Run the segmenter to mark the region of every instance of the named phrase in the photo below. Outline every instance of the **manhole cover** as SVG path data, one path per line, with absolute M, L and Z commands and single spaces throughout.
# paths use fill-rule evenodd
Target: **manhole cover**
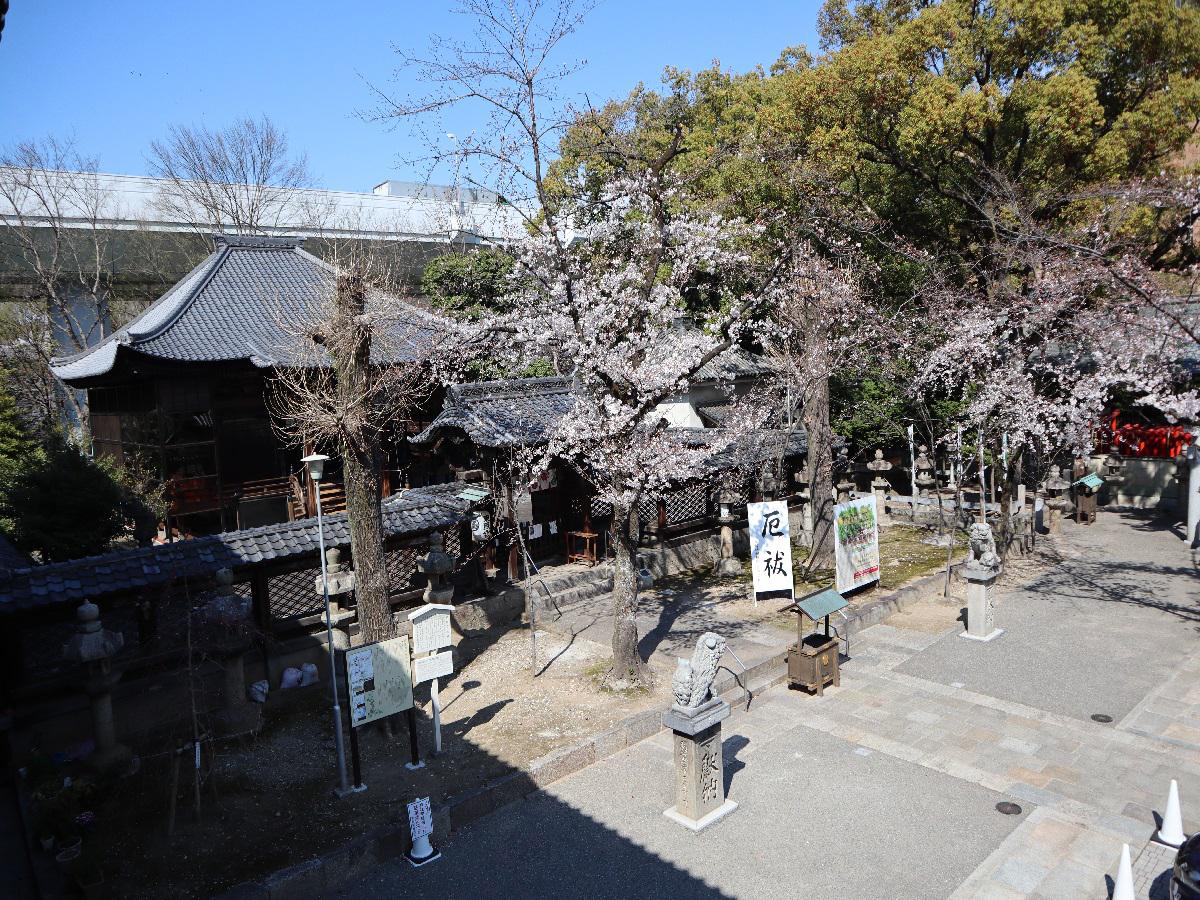
M 1091 719 L 1096 722 L 1105 724 L 1113 722 L 1113 716 L 1106 714 L 1099 713 L 1091 715 Z
M 1021 815 L 1022 809 L 1018 804 L 1006 801 L 1003 801 L 996 804 L 996 810 L 1005 815 Z

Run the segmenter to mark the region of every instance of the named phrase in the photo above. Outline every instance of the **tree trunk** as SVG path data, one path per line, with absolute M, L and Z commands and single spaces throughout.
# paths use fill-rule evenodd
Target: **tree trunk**
M 347 515 L 355 577 L 355 591 L 360 630 L 365 643 L 383 640 L 394 635 L 384 557 L 381 512 L 381 455 L 377 442 L 370 439 L 375 423 L 369 422 L 369 412 L 354 412 L 362 406 L 355 401 L 367 395 L 366 387 L 372 375 L 370 367 L 371 334 L 369 326 L 362 321 L 366 300 L 365 282 L 359 274 L 351 271 L 338 275 L 335 297 L 335 315 L 327 345 L 333 362 L 340 409 L 344 410 L 343 433 L 340 442 Z
M 384 640 L 394 635 L 386 570 L 384 561 L 381 513 L 381 481 L 379 471 L 379 455 L 375 449 L 360 442 L 350 446 L 344 441 L 342 446 L 344 486 L 355 578 L 355 592 L 360 630 L 366 643 Z
M 612 523 L 613 543 L 615 554 L 613 574 L 613 634 L 612 638 L 613 662 L 608 682 L 614 687 L 645 686 L 649 680 L 649 672 L 641 657 L 638 645 L 639 639 L 635 617 L 638 591 L 636 560 L 636 542 L 637 522 L 635 510 L 614 509 Z

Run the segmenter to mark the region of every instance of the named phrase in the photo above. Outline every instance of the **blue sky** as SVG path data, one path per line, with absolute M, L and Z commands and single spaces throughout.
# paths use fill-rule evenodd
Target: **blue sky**
M 369 82 L 402 94 L 416 87 L 407 74 L 393 81 L 397 60 L 391 46 L 422 49 L 430 33 L 467 35 L 467 23 L 445 2 L 409 0 L 344 0 L 340 3 L 303 0 L 211 0 L 205 3 L 163 0 L 13 0 L 0 46 L 0 144 L 50 134 L 73 135 L 81 151 L 97 157 L 104 172 L 145 173 L 147 147 L 173 123 L 221 126 L 238 116 L 265 113 L 288 132 L 293 149 L 305 152 L 318 185 L 332 189 L 367 190 L 382 179 L 414 177 L 399 161 L 417 147 L 406 126 L 392 130 L 357 115 L 373 107 Z M 602 0 L 567 49 L 589 62 L 573 84 L 594 102 L 626 94 L 639 80 L 655 86 L 665 65 L 697 70 L 717 59 L 734 72 L 770 64 L 786 45 L 816 45 L 815 24 L 820 2 L 664 2 L 660 0 Z M 473 122 L 450 123 L 466 133 Z

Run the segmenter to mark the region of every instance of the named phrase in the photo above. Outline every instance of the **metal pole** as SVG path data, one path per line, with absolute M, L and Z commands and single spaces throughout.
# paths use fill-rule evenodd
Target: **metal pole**
M 910 424 L 907 428 L 907 432 L 910 455 L 910 496 L 912 497 L 913 505 L 914 523 L 916 512 L 916 499 L 918 492 L 916 481 L 915 458 L 915 437 L 914 426 Z
M 318 524 L 320 563 L 328 645 L 331 690 L 339 780 L 340 787 L 337 793 L 342 797 L 350 792 L 347 773 L 342 720 L 337 685 L 337 669 L 328 586 L 322 510 L 320 495 L 320 487 L 319 482 L 315 493 Z
M 431 700 L 435 737 L 435 754 L 440 753 L 442 744 L 441 725 L 441 705 L 439 695 L 439 678 L 433 678 L 431 685 Z
M 406 712 L 410 743 L 410 752 L 411 762 L 406 764 L 406 768 L 411 770 L 421 768 L 425 765 L 421 762 L 418 744 L 416 716 L 414 707 L 410 707 Z

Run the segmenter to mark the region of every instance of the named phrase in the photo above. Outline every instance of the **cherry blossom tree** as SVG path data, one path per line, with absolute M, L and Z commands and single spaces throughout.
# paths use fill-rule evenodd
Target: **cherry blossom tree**
M 491 350 L 517 365 L 548 358 L 575 383 L 575 406 L 555 425 L 535 462 L 543 466 L 552 459 L 568 463 L 594 486 L 597 496 L 612 507 L 614 560 L 612 685 L 644 684 L 650 676 L 638 651 L 636 549 L 639 530 L 636 514 L 640 498 L 703 476 L 747 450 L 749 436 L 767 421 L 771 404 L 743 402 L 728 426 L 704 442 L 687 441 L 685 432 L 670 428 L 660 406 L 683 392 L 700 369 L 737 344 L 752 324 L 754 312 L 777 296 L 789 267 L 778 261 L 764 268 L 749 251 L 756 228 L 723 216 L 686 211 L 680 202 L 684 189 L 663 164 L 615 181 L 584 213 L 590 223 L 585 239 L 567 247 L 544 229 L 527 240 L 517 256 L 511 312 L 485 320 L 475 327 L 492 336 Z M 702 273 L 721 273 L 724 282 L 743 286 L 723 293 L 720 309 L 699 323 L 681 320 L 683 291 Z
M 1184 357 L 1200 331 L 1200 312 L 1177 277 L 1173 284 L 1151 268 L 1151 257 L 1163 258 L 1160 246 L 1147 256 L 1130 236 L 1130 222 L 1155 195 L 1161 198 L 1162 186 L 1126 185 L 1063 200 L 1087 207 L 1068 224 L 1047 225 L 1031 216 L 1019 190 L 996 179 L 993 195 L 979 208 L 988 210 L 996 238 L 967 280 L 942 280 L 934 273 L 922 316 L 925 325 L 908 347 L 917 373 L 910 390 L 957 398 L 962 404 L 958 424 L 982 438 L 996 460 L 1003 434 L 1008 440 L 1007 465 L 1001 475 L 1001 502 L 1005 510 L 1021 471 L 1023 448 L 1033 448 L 1045 460 L 1062 451 L 1084 453 L 1091 449 L 1103 412 L 1118 398 L 1126 405 L 1152 409 L 1171 419 L 1194 419 L 1200 411 L 1200 396 Z M 1173 200 L 1185 210 L 1197 206 L 1185 183 L 1179 183 Z

